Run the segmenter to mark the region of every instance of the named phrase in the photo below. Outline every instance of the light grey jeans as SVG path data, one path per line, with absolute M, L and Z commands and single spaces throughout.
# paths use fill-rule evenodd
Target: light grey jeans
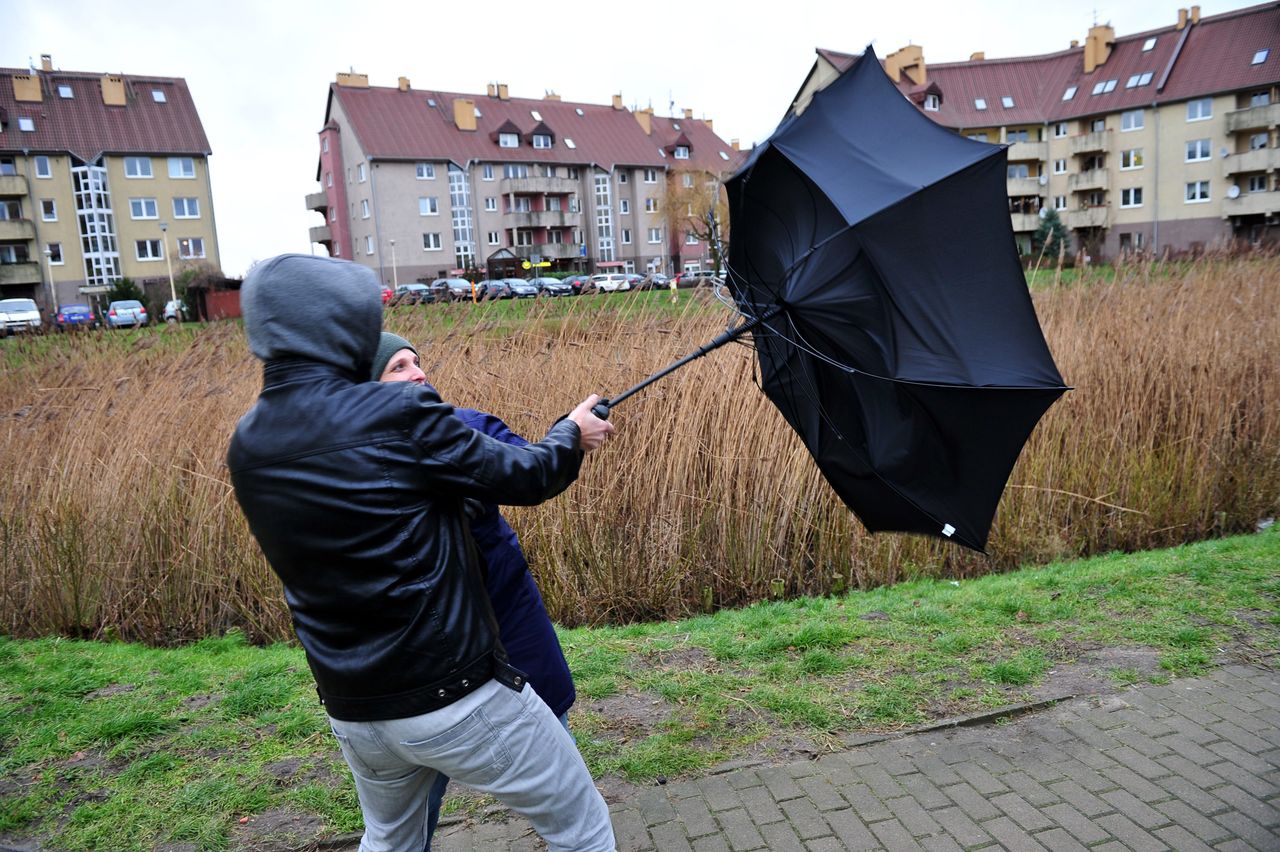
M 415 717 L 369 722 L 329 721 L 353 775 L 366 826 L 360 852 L 421 852 L 427 845 L 428 793 L 439 771 L 478 790 L 492 795 L 530 821 L 552 850 L 614 851 L 615 842 L 607 806 L 593 782 L 571 736 L 547 706 L 526 683 L 519 694 L 493 680 L 445 708 Z

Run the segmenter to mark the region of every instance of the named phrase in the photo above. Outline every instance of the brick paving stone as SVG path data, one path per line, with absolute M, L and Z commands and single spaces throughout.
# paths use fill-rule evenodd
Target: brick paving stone
M 716 816 L 722 828 L 724 837 L 734 852 L 743 852 L 765 846 L 761 833 L 743 808 L 718 812 Z
M 1214 818 L 1218 822 L 1239 838 L 1244 840 L 1261 852 L 1273 852 L 1280 847 L 1280 833 L 1270 831 L 1243 814 L 1235 811 L 1231 811 Z
M 1123 843 L 1113 840 L 1091 848 L 1093 852 L 1131 852 Z
M 1062 779 L 1063 775 L 1047 758 L 1040 750 L 1036 750 L 1035 757 L 1029 757 L 1018 762 L 1019 770 L 1040 784 L 1044 784 Z
M 1175 775 L 1161 780 L 1160 784 L 1173 795 L 1175 801 L 1181 802 L 1191 807 L 1197 812 L 1207 816 L 1211 816 L 1226 810 L 1227 806 L 1220 799 L 1188 781 L 1184 778 Z M 1164 810 L 1163 805 L 1171 803 L 1162 802 L 1155 805 L 1158 809 Z
M 1015 770 L 1014 765 L 1001 755 L 991 751 L 988 748 L 984 747 L 979 755 L 976 756 L 976 762 L 982 767 L 992 774 L 998 776 Z
M 870 765 L 875 763 L 875 757 L 871 754 L 867 748 L 858 748 L 843 755 L 843 759 L 847 761 L 851 767 Z
M 1156 852 L 1165 848 L 1160 841 L 1123 815 L 1116 813 L 1101 818 L 1096 822 L 1099 826 L 1121 841 L 1134 852 Z
M 1170 774 L 1170 770 L 1162 764 L 1144 754 L 1126 746 L 1109 752 L 1108 756 L 1112 758 L 1125 767 L 1148 780 L 1157 780 Z M 1167 749 L 1163 749 L 1162 756 L 1171 752 Z
M 739 794 L 746 809 L 752 816 L 754 822 L 761 826 L 784 819 L 784 814 L 772 797 L 766 787 L 760 786 L 740 790 Z
M 1213 771 L 1225 780 L 1258 797 L 1265 797 L 1275 792 L 1275 785 L 1233 763 L 1225 762 L 1214 765 Z
M 1210 790 L 1225 783 L 1223 777 L 1204 766 L 1177 755 L 1169 755 L 1158 760 L 1174 773 L 1173 777 L 1182 778 L 1203 790 Z M 1160 779 L 1161 786 L 1166 786 L 1166 779 Z M 1217 765 L 1222 765 L 1223 761 L 1219 761 Z
M 1063 802 L 1044 808 L 1044 814 L 1058 825 L 1065 829 L 1082 843 L 1091 844 L 1107 839 L 1108 835 L 1096 826 L 1092 820 L 1087 817 L 1070 804 Z
M 726 781 L 736 790 L 740 790 L 760 786 L 763 782 L 755 771 L 751 769 L 746 769 L 729 773 L 724 776 Z
M 623 810 L 611 811 L 611 818 L 614 828 L 615 838 L 620 848 L 631 850 L 646 850 L 655 848 L 638 810 L 629 807 Z
M 785 822 L 781 822 L 765 826 L 760 829 L 766 848 L 772 852 L 804 852 L 807 848 L 790 825 Z
M 1216 847 L 1217 852 L 1267 852 L 1267 850 L 1259 850 L 1244 841 L 1237 838 L 1220 845 Z
M 820 811 L 835 810 L 847 807 L 849 803 L 840 795 L 836 788 L 828 779 L 819 777 L 807 777 L 798 780 L 798 784 L 804 791 L 809 801 L 813 803 Z
M 1059 797 L 1047 789 L 1023 772 L 1015 771 L 1002 776 L 1000 780 L 1014 792 L 1034 806 L 1041 807 L 1059 801 Z
M 894 742 L 873 745 L 868 751 L 876 758 L 876 765 L 891 775 L 895 776 L 917 772 L 918 769 L 909 757 L 903 754 L 898 743 Z
M 955 767 L 958 774 L 981 795 L 988 796 L 1008 792 L 1008 788 L 985 769 L 974 764 L 960 764 Z
M 954 806 L 939 809 L 931 812 L 933 817 L 949 835 L 953 837 L 964 847 L 974 847 L 991 842 L 991 836 L 962 809 Z
M 1088 719 L 1081 719 L 1077 721 L 1068 722 L 1065 726 L 1074 734 L 1076 738 L 1084 743 L 1094 750 L 1101 752 L 1105 752 L 1121 745 L 1115 738 L 1100 729 Z
M 880 798 L 889 798 L 902 795 L 904 791 L 895 778 L 879 767 L 873 765 L 869 766 L 856 767 L 855 772 L 862 781 Z
M 895 818 L 870 824 L 869 827 L 886 849 L 895 851 L 902 850 L 915 850 L 924 849 L 915 840 L 909 831 L 905 828 Z
M 1081 844 L 1065 830 L 1061 828 L 1056 828 L 1033 835 L 1035 840 L 1053 852 L 1087 852 L 1087 848 Z
M 972 818 L 979 821 L 998 816 L 1001 812 L 967 782 L 942 788 L 944 792 L 963 810 Z
M 669 797 L 655 789 L 650 788 L 643 790 L 627 803 L 629 807 L 633 807 L 638 810 L 644 825 L 649 826 L 670 821 L 676 817 L 676 812 L 671 803 Z
M 851 808 L 842 811 L 828 812 L 824 816 L 842 845 L 843 848 L 852 852 L 862 852 L 879 848 L 879 843 L 867 826 Z
M 934 754 L 918 756 L 915 760 L 917 766 L 926 777 L 939 787 L 958 782 L 962 780 L 954 770 Z
M 758 769 L 758 774 L 775 800 L 779 802 L 803 796 L 803 790 L 798 786 L 793 778 L 784 771 L 776 767 Z
M 842 795 L 852 805 L 854 810 L 862 820 L 868 823 L 888 818 L 893 816 L 882 800 L 866 785 L 860 782 L 856 784 L 846 785 L 839 788 Z
M 1179 852 L 1212 852 L 1213 847 L 1206 845 L 1180 825 L 1174 825 L 1156 830 L 1153 834 L 1170 848 Z
M 939 835 L 925 838 L 920 841 L 922 847 L 929 852 L 964 852 L 963 848 L 956 841 L 945 835 Z
M 1259 736 L 1265 739 L 1272 729 L 1256 712 L 1264 708 L 1260 705 L 1243 696 L 1233 696 L 1231 703 L 1224 707 L 1218 709 L 1218 714 L 1222 719 L 1235 725 L 1244 730 Z M 1248 710 L 1245 705 L 1252 705 L 1253 711 Z
M 787 820 L 800 838 L 806 840 L 814 839 L 833 833 L 829 824 L 814 804 L 806 799 L 794 799 L 781 803 L 782 809 L 786 815 Z
M 694 838 L 717 832 L 719 828 L 706 803 L 700 799 L 690 798 L 675 801 L 673 805 L 678 814 L 688 836 Z
M 1101 798 L 1115 807 L 1118 811 L 1143 828 L 1149 830 L 1168 824 L 1169 820 L 1168 816 L 1139 800 L 1126 790 L 1117 790 L 1101 794 Z
M 1272 746 L 1267 741 L 1231 722 L 1222 721 L 1209 726 L 1211 730 L 1218 734 L 1250 755 L 1266 750 Z M 1213 750 L 1221 752 L 1214 746 L 1209 746 Z
M 1120 788 L 1125 789 L 1144 801 L 1149 802 L 1161 801 L 1168 797 L 1168 793 L 1162 787 L 1139 776 L 1125 767 L 1118 767 L 1103 771 L 1104 775 L 1114 781 Z
M 793 779 L 799 779 L 812 776 L 818 772 L 815 761 L 799 761 L 787 765 L 786 769 Z
M 1219 824 L 1183 801 L 1169 801 L 1155 806 L 1170 819 L 1174 825 L 1179 826 L 1192 834 L 1205 844 L 1215 844 L 1229 839 L 1229 832 Z
M 737 792 L 723 777 L 712 777 L 701 779 L 698 784 L 704 799 L 712 812 L 741 807 L 742 803 Z
M 838 839 L 830 836 L 807 842 L 806 847 L 810 852 L 844 852 L 845 848 Z M 872 848 L 878 849 L 878 845 Z
M 1046 848 L 1029 834 L 1008 818 L 1003 816 L 983 823 L 983 827 L 1009 852 L 1040 852 Z
M 1184 698 L 1173 701 L 1169 701 L 1167 705 L 1179 715 L 1189 720 L 1199 726 L 1205 726 L 1219 720 L 1218 716 L 1208 711 L 1198 703 Z
M 1087 817 L 1095 817 L 1114 810 L 1112 806 L 1084 788 L 1072 778 L 1064 781 L 1050 784 L 1048 788 L 1064 801 L 1069 803 Z
M 1039 809 L 1032 806 L 1024 799 L 1016 793 L 1009 793 L 993 797 L 990 801 L 1024 829 L 1030 832 L 1052 827 L 1052 822 Z
M 668 796 L 675 798 L 683 798 L 698 797 L 702 794 L 700 788 L 692 781 L 682 781 L 684 782 L 670 783 L 665 786 Z
M 1196 763 L 1204 764 L 1217 762 L 1221 756 L 1209 750 L 1189 737 L 1185 732 L 1181 732 L 1163 740 L 1174 754 Z M 1167 768 L 1167 764 L 1162 762 L 1161 765 Z
M 839 786 L 850 783 L 854 783 L 858 780 L 850 764 L 834 755 L 827 755 L 814 762 L 822 776 L 833 785 Z
M 713 834 L 693 841 L 692 845 L 695 852 L 729 852 L 730 848 L 725 838 L 719 834 Z
M 1091 767 L 1073 757 L 1059 765 L 1062 773 L 1084 789 L 1094 793 L 1116 788 L 1118 785 L 1113 781 Z
M 684 829 L 683 823 L 677 820 L 650 827 L 649 832 L 656 849 L 662 852 L 684 852 L 692 849 L 688 836 Z
M 1271 828 L 1280 824 L 1280 811 L 1274 803 L 1268 803 L 1260 800 L 1232 784 L 1228 784 L 1214 790 L 1214 795 L 1238 811 L 1244 814 L 1254 821 L 1265 827 Z M 1271 790 L 1272 796 L 1277 792 L 1277 788 L 1273 786 Z
M 1211 744 L 1207 748 L 1220 757 L 1251 773 L 1262 774 L 1273 768 L 1259 755 L 1269 750 L 1267 746 L 1254 751 L 1245 751 L 1235 744 L 1226 741 Z
M 915 799 L 909 796 L 905 796 L 885 801 L 886 805 L 902 825 L 916 837 L 928 836 L 939 832 L 942 828 Z
M 918 773 L 914 775 L 904 776 L 898 779 L 904 788 L 924 809 L 931 809 L 950 805 L 951 801 L 929 778 L 922 774 Z

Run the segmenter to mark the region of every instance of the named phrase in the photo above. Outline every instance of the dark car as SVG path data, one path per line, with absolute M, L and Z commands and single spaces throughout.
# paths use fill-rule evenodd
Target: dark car
M 396 289 L 394 294 L 386 304 L 390 306 L 422 304 L 428 304 L 434 302 L 434 297 L 427 285 L 420 283 L 410 283 L 412 284 L 399 285 Z
M 548 296 L 558 296 L 573 295 L 573 290 L 571 285 L 565 283 L 558 279 L 552 278 L 534 278 L 530 283 L 537 285 L 542 293 Z
M 723 279 L 715 274 L 712 270 L 682 272 L 676 278 L 677 286 L 681 288 L 704 286 L 713 286 L 723 284 Z
M 531 298 L 535 297 L 539 294 L 540 290 L 537 284 L 527 280 L 515 278 L 504 279 L 509 286 L 512 294 L 516 298 Z
M 97 328 L 99 324 L 91 307 L 86 304 L 68 304 L 59 306 L 55 316 L 55 327 L 59 330 L 65 330 L 73 328 Z
M 482 297 L 486 300 L 496 300 L 513 298 L 509 285 L 503 279 L 486 279 L 477 283 L 477 294 L 483 293 Z
M 442 278 L 433 281 L 430 287 L 437 301 L 470 301 L 474 298 L 479 299 L 484 295 L 481 288 L 473 286 L 469 280 L 461 278 Z
M 585 285 L 589 283 L 590 279 L 589 275 L 581 274 L 583 275 L 573 275 L 563 279 L 563 283 L 569 284 L 572 290 L 575 295 L 580 295 Z

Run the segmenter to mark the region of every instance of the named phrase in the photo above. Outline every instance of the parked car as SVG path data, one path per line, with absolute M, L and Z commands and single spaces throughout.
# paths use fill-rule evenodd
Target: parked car
M 646 277 L 643 289 L 667 289 L 670 284 L 670 278 L 664 274 L 660 273 L 652 273 Z
M 188 312 L 187 307 L 182 300 L 171 300 L 166 302 L 163 313 L 163 317 L 166 323 L 179 323 L 188 320 Z
M 383 305 L 385 305 L 392 299 L 395 294 L 393 290 L 389 287 L 383 286 L 381 291 Z
M 469 280 L 461 278 L 443 278 L 433 281 L 430 287 L 437 301 L 459 301 L 464 300 L 471 301 L 473 297 L 473 285 Z M 483 294 L 477 286 L 474 291 L 475 298 L 480 298 Z
M 628 289 L 638 289 L 640 284 L 644 281 L 644 276 L 634 273 L 627 273 L 626 275 L 628 283 L 630 285 Z
M 678 288 L 684 288 L 702 286 L 711 286 L 723 284 L 723 280 L 711 270 L 681 272 L 676 278 Z
M 59 330 L 65 330 L 73 328 L 97 328 L 99 324 L 93 310 L 88 304 L 68 304 L 60 306 L 55 315 L 55 327 Z
M 391 306 L 423 304 L 434 302 L 434 298 L 428 286 L 422 283 L 412 283 L 397 286 L 392 297 L 386 304 Z
M 625 291 L 631 289 L 631 284 L 626 274 L 618 273 L 592 275 L 590 281 L 592 288 L 598 292 L 606 292 Z
M 584 275 L 573 275 L 563 279 L 563 282 L 569 285 L 575 295 L 582 293 L 584 285 L 588 284 L 591 276 L 583 274 Z
M 0 336 L 25 332 L 37 331 L 41 329 L 42 321 L 39 310 L 34 300 L 27 298 L 11 298 L 0 300 Z
M 574 292 L 572 286 L 558 279 L 552 278 L 536 278 L 530 283 L 536 283 L 544 294 L 551 296 L 560 296 L 573 295 Z
M 146 308 L 139 300 L 121 300 L 111 302 L 108 307 L 106 322 L 109 328 L 123 328 L 148 324 L 148 319 Z
M 514 278 L 504 279 L 509 286 L 512 294 L 516 298 L 529 298 L 536 297 L 540 291 L 538 285 L 529 280 Z
M 496 300 L 512 298 L 512 294 L 509 286 L 504 279 L 486 279 L 477 283 L 477 291 L 480 292 L 483 288 L 483 298 L 486 300 Z

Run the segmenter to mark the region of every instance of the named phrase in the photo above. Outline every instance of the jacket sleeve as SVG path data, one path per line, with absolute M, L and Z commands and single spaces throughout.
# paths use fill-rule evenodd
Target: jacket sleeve
M 510 505 L 536 505 L 562 492 L 577 478 L 583 455 L 579 448 L 579 428 L 567 418 L 556 423 L 542 440 L 522 447 L 511 445 L 471 428 L 431 391 L 413 387 L 406 394 L 407 438 L 417 457 L 417 468 L 425 489 Z
M 517 446 L 527 446 L 530 442 L 521 436 L 513 432 L 505 422 L 493 414 L 467 408 L 457 407 L 454 414 L 470 427 L 505 443 Z

